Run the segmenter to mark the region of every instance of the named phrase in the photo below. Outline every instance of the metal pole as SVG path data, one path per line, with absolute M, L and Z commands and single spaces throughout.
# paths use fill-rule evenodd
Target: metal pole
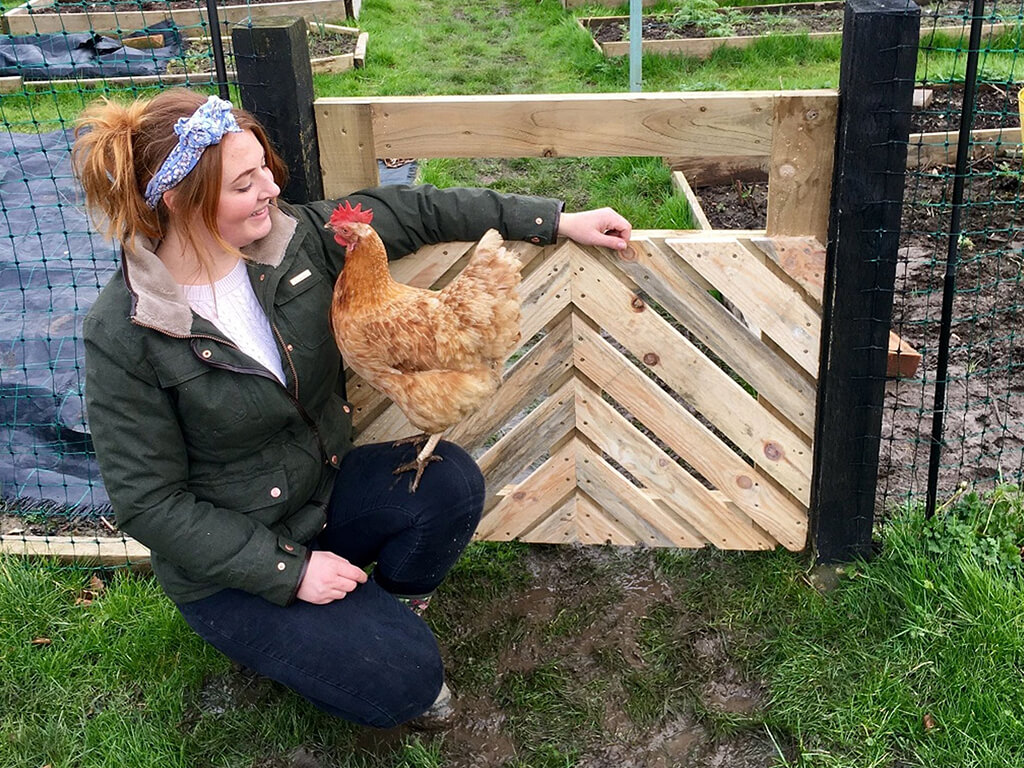
M 952 208 L 945 273 L 935 391 L 926 504 L 926 517 L 931 518 L 936 510 L 939 466 L 941 458 L 953 306 L 960 245 L 961 225 L 966 168 L 968 162 L 977 85 L 978 62 L 985 0 L 973 0 L 972 16 L 957 153 L 952 194 Z
M 214 64 L 219 94 L 222 99 L 227 100 L 229 96 L 226 65 L 220 28 L 219 17 L 215 0 L 206 0 L 211 38 L 211 43 L 214 59 Z
M 641 92 L 642 86 L 642 0 L 630 0 L 630 19 L 629 26 L 630 38 L 629 61 L 630 92 Z

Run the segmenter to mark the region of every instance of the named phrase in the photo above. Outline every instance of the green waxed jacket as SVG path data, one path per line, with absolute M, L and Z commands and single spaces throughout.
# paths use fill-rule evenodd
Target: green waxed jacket
M 343 265 L 344 251 L 323 227 L 336 203 L 326 202 L 272 209 L 273 229 L 267 237 L 243 249 L 250 279 L 278 342 L 287 385 L 241 351 L 212 324 L 192 312 L 180 290 L 147 241 L 124 253 L 121 273 L 104 288 L 84 322 L 87 417 L 102 474 L 120 529 L 150 548 L 153 570 L 170 598 L 182 604 L 229 587 L 242 589 L 284 606 L 293 600 L 310 554 L 305 545 L 322 530 L 337 467 L 351 444 L 351 407 L 345 398 L 343 369 L 328 321 L 334 279 Z M 497 194 L 486 190 L 382 187 L 353 194 L 347 199 L 373 209 L 373 223 L 393 259 L 403 256 L 428 243 L 477 239 L 491 226 L 507 238 L 548 244 L 554 240 L 562 204 L 552 199 Z

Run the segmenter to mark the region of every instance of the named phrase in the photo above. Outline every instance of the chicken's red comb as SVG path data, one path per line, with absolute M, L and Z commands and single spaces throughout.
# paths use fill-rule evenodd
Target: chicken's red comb
M 333 212 L 329 221 L 329 226 L 333 227 L 348 223 L 371 223 L 373 216 L 372 209 L 362 210 L 362 204 L 360 203 L 353 208 L 347 199 L 344 203 L 339 205 Z

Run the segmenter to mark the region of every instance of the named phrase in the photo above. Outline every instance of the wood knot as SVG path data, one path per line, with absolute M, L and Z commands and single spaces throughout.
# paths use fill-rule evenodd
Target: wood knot
M 785 456 L 783 449 L 775 441 L 767 441 L 764 446 L 764 454 L 769 460 L 776 461 L 780 460 Z
M 814 109 L 810 109 L 805 112 L 805 120 L 812 121 L 818 118 L 819 113 L 818 110 Z
M 660 361 L 659 357 L 656 353 L 650 352 L 643 355 L 643 361 L 646 365 L 651 366 L 656 366 Z
M 618 259 L 629 262 L 635 262 L 639 259 L 633 243 L 629 243 L 625 249 L 618 253 Z
M 736 483 L 738 487 L 745 490 L 749 490 L 753 485 L 752 479 L 748 476 L 744 475 L 741 475 L 736 478 Z
M 542 156 L 550 158 L 556 156 L 556 151 L 552 148 L 545 148 L 542 152 Z
M 523 491 L 517 491 L 513 493 L 512 498 L 515 501 L 520 502 L 526 499 L 526 493 Z
M 640 312 L 645 311 L 646 305 L 642 298 L 638 296 L 634 296 L 631 302 L 631 306 L 635 311 Z

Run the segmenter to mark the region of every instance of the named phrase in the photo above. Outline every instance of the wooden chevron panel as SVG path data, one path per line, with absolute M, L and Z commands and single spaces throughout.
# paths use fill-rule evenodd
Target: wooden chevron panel
M 761 232 L 636 232 L 630 250 L 620 255 L 567 242 L 545 248 L 510 242 L 524 263 L 522 347 L 507 367 L 503 384 L 490 404 L 445 435 L 475 455 L 488 483 L 486 510 L 476 536 L 481 539 L 738 549 L 803 548 L 806 542 L 821 309 L 797 264 L 771 258 L 794 243 L 774 243 Z M 348 382 L 359 443 L 395 439 L 415 432 L 399 409 L 353 375 Z M 451 243 L 430 247 L 391 266 L 398 279 L 423 287 L 445 285 L 464 265 L 472 244 Z

